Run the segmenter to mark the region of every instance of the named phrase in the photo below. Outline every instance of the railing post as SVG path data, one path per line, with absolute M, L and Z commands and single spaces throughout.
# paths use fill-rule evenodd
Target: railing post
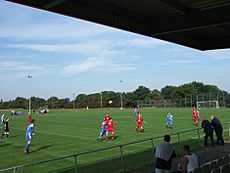
M 230 122 L 229 124 L 229 139 L 230 137 Z
M 181 133 L 177 133 L 178 137 L 178 142 L 180 142 L 180 138 L 179 134 Z
M 122 146 L 120 144 L 120 148 L 121 158 L 121 172 L 122 172 L 126 171 L 124 170 L 124 166 L 123 153 Z
M 75 173 L 79 172 L 77 170 L 77 155 L 73 156 L 75 157 Z
M 153 156 L 154 154 L 154 148 L 153 137 L 151 140 L 153 151 Z
M 201 129 L 197 129 L 198 138 L 200 139 L 200 131 L 199 130 Z
M 17 168 L 14 168 L 13 171 L 13 173 L 16 173 Z

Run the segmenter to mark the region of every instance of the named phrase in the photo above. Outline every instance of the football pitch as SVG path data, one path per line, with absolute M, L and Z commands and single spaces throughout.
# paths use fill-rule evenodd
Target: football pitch
M 182 131 L 196 128 L 191 117 L 192 116 L 191 109 L 178 109 L 172 108 L 158 109 L 141 109 L 141 115 L 147 123 L 143 123 L 146 132 L 136 134 L 135 129 L 136 124 L 133 109 L 115 110 L 52 110 L 46 115 L 32 116 L 36 119 L 35 126 L 35 135 L 30 149 L 31 153 L 27 155 L 24 153 L 25 143 L 25 130 L 27 126 L 27 116 L 9 116 L 10 112 L 4 112 L 10 119 L 9 123 L 10 129 L 10 135 L 9 139 L 0 139 L 0 169 L 46 160 L 68 155 L 75 154 L 91 150 L 95 150 L 127 143 L 168 134 L 176 133 Z M 61 160 L 20 169 L 16 172 L 47 172 L 73 166 L 75 161 L 73 157 Z M 115 127 L 115 140 L 111 140 L 100 142 L 97 141 L 104 116 L 107 112 L 118 124 L 113 127 Z M 109 157 L 119 156 L 120 152 L 119 147 L 117 148 L 92 154 L 88 154 L 83 156 L 79 156 L 77 163 L 82 164 Z M 212 114 L 216 115 L 220 119 L 225 130 L 227 130 L 230 116 L 230 109 L 202 109 L 200 115 L 207 118 Z M 152 147 L 150 141 L 144 142 L 127 146 L 123 150 L 124 154 L 141 151 Z M 168 112 L 172 113 L 174 116 L 173 129 L 165 129 L 166 116 Z M 191 139 L 197 137 L 197 131 L 186 133 L 180 136 L 181 140 Z M 177 142 L 178 139 L 176 135 L 172 137 L 172 142 Z M 162 138 L 154 141 L 154 145 L 161 142 Z M 201 135 L 204 133 L 201 129 Z

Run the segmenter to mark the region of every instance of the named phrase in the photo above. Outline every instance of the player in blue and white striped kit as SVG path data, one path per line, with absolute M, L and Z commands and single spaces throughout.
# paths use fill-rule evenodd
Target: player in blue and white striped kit
M 5 115 L 3 113 L 1 116 L 1 122 L 0 120 L 1 128 L 2 128 L 3 123 L 4 125 Z
M 25 150 L 26 154 L 30 154 L 29 153 L 30 144 L 32 143 L 32 137 L 34 134 L 34 121 L 36 120 L 32 119 L 31 122 L 32 123 L 28 125 L 26 131 L 26 146 Z
M 101 130 L 100 134 L 97 140 L 100 141 L 102 141 L 102 137 L 105 133 L 106 135 L 106 132 L 108 128 L 108 126 L 104 126 L 104 124 L 105 124 L 107 120 L 104 120 L 102 123 Z
M 170 113 L 168 113 L 166 119 L 167 117 L 166 128 L 173 128 L 172 122 L 173 124 L 174 116 Z

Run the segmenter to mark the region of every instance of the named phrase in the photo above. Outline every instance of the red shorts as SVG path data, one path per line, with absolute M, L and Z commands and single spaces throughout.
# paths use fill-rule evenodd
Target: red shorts
M 108 128 L 108 130 L 106 131 L 110 132 L 114 132 L 114 128 Z
M 142 124 L 137 124 L 136 128 L 142 127 Z

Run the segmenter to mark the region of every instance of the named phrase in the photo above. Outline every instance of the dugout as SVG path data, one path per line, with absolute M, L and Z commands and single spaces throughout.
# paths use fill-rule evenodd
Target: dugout
M 136 33 L 163 40 L 186 46 L 200 50 L 207 50 L 229 48 L 230 46 L 230 0 L 151 0 L 153 1 L 145 0 L 134 0 L 130 1 L 124 0 L 48 0 L 7 0 L 9 1 L 40 9 L 81 19 L 101 24 Z

